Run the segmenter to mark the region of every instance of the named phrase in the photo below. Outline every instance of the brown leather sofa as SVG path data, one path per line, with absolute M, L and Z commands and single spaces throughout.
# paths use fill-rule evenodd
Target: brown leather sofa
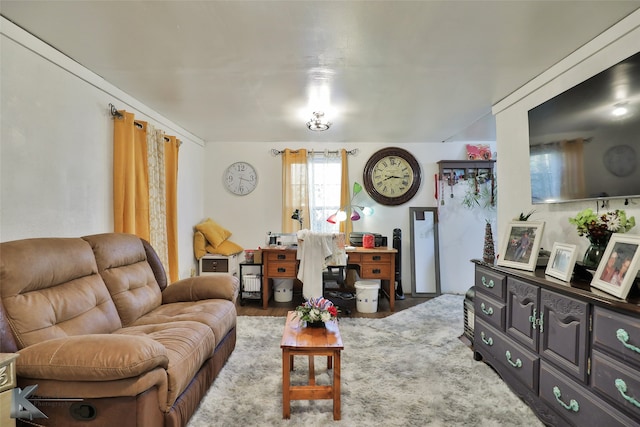
M 239 288 L 238 278 L 228 275 L 201 276 L 181 280 L 168 286 L 165 272 L 153 248 L 144 240 L 129 234 L 108 233 L 77 238 L 37 238 L 0 243 L 0 353 L 17 352 L 16 370 L 20 389 L 37 383 L 37 390 L 28 399 L 49 418 L 33 418 L 36 425 L 59 426 L 140 426 L 184 426 L 236 346 L 236 301 Z

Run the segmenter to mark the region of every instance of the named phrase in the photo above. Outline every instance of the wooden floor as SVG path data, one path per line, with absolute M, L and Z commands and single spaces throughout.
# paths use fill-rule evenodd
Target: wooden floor
M 291 302 L 277 302 L 271 297 L 267 310 L 262 309 L 262 300 L 251 300 L 245 299 L 243 305 L 238 298 L 237 308 L 238 315 L 245 316 L 267 316 L 286 317 L 287 313 L 299 305 L 304 301 L 301 290 L 294 288 L 293 294 L 293 298 Z M 346 298 L 349 294 L 336 289 L 327 289 L 325 292 L 325 297 L 331 300 L 340 310 L 339 317 L 356 317 L 383 318 L 393 313 L 389 311 L 389 301 L 383 292 L 381 292 L 376 313 L 361 313 L 357 311 L 355 297 L 351 299 Z M 419 297 L 413 297 L 405 293 L 403 301 L 396 298 L 395 303 L 395 312 L 397 312 L 424 302 L 430 298 Z

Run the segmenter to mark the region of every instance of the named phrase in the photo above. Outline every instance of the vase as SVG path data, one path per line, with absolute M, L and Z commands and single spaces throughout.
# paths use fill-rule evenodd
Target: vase
M 307 327 L 312 328 L 324 328 L 326 327 L 324 322 L 320 321 L 317 321 L 313 322 L 307 321 L 306 324 Z
M 596 270 L 601 260 L 611 236 L 611 233 L 607 233 L 603 235 L 599 236 L 586 235 L 589 240 L 590 244 L 585 253 L 583 260 L 583 264 L 585 268 Z

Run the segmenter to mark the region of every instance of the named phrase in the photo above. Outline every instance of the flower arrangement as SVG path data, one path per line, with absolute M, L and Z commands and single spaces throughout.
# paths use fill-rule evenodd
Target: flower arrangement
M 301 319 L 310 323 L 319 322 L 325 322 L 337 319 L 338 314 L 338 310 L 331 301 L 322 297 L 311 298 L 295 309 L 296 316 Z
M 635 219 L 633 216 L 628 219 L 624 210 L 617 210 L 608 212 L 601 214 L 594 213 L 592 209 L 588 208 L 580 212 L 574 218 L 569 218 L 569 222 L 576 226 L 579 236 L 584 236 L 591 237 L 595 239 L 601 238 L 612 233 L 624 233 L 635 227 Z

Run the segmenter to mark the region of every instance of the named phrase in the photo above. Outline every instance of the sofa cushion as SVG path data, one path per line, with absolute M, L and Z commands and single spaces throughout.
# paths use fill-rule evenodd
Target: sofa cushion
M 134 235 L 119 233 L 109 233 L 82 237 L 91 245 L 99 271 L 115 304 L 123 326 L 128 326 L 140 317 L 158 307 L 161 303 L 161 292 L 152 270 L 146 259 L 146 253 L 140 238 Z
M 194 254 L 196 259 L 199 260 L 207 253 L 206 247 L 207 243 L 206 239 L 203 233 L 199 231 L 195 231 L 194 236 Z
M 98 271 L 93 252 L 86 242 L 78 238 L 36 238 L 0 243 L 0 293 L 7 318 L 16 340 L 19 349 L 47 340 L 77 335 L 110 333 L 120 328 L 121 324 L 116 308 Z
M 185 302 L 202 300 L 207 299 L 226 299 L 235 303 L 239 290 L 239 278 L 226 274 L 216 274 L 214 275 L 206 275 L 183 279 L 167 287 L 162 293 L 162 303 L 165 304 L 177 302 Z
M 222 341 L 229 331 L 233 329 L 236 325 L 237 311 L 234 303 L 230 301 L 217 299 L 192 302 L 186 302 L 167 304 L 161 306 L 155 310 L 140 318 L 135 325 L 162 324 L 179 321 L 194 321 L 207 325 L 213 332 L 216 340 L 215 345 Z
M 169 361 L 165 347 L 159 342 L 144 336 L 132 336 L 117 334 L 93 334 L 48 340 L 28 347 L 19 351 L 20 356 L 17 360 L 17 374 L 23 377 L 41 379 L 50 379 L 66 381 L 109 381 L 139 376 L 158 367 L 167 368 Z
M 243 247 L 232 241 L 227 239 L 219 244 L 215 249 L 213 246 L 209 245 L 206 246 L 206 251 L 213 254 L 218 254 L 222 255 L 227 256 L 239 253 L 245 249 Z
M 195 226 L 196 230 L 202 232 L 209 244 L 215 248 L 232 235 L 230 231 L 221 226 L 210 218 L 207 219 L 207 220 Z
M 199 322 L 183 321 L 176 321 L 169 323 L 133 326 L 121 329 L 116 334 L 136 336 L 143 336 L 153 339 L 165 347 L 168 359 L 167 376 L 168 390 L 166 402 L 162 406 L 164 411 L 168 411 L 178 397 L 186 388 L 206 360 L 212 357 L 215 347 L 215 336 L 209 327 Z

